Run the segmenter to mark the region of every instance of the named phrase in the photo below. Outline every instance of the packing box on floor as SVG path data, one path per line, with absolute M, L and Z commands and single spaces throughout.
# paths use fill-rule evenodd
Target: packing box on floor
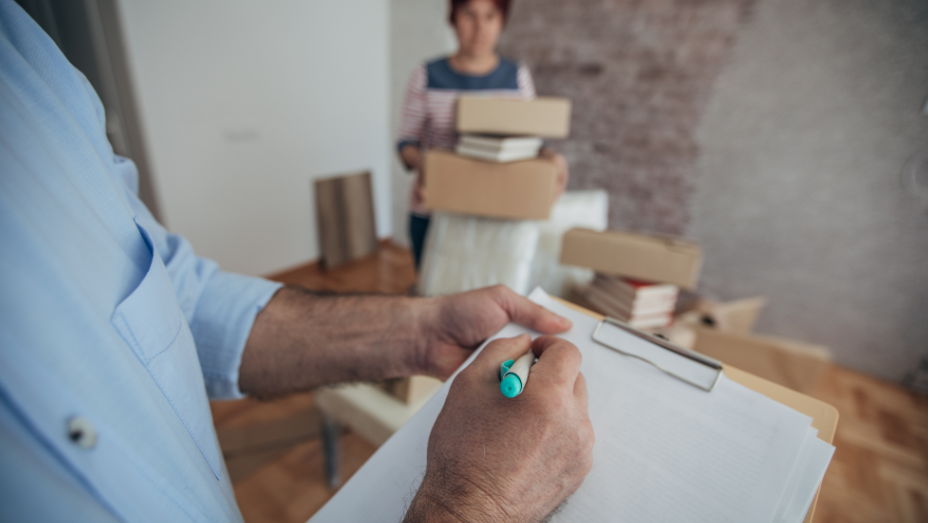
M 587 267 L 600 272 L 649 281 L 675 284 L 692 290 L 697 284 L 702 262 L 702 253 L 698 244 L 680 239 L 650 236 L 614 231 L 595 231 L 588 229 L 573 229 L 564 234 L 560 259 L 561 264 Z
M 753 331 L 753 327 L 760 312 L 766 304 L 767 300 L 764 296 L 750 298 L 725 302 L 721 302 L 702 297 L 693 304 L 692 315 L 698 318 L 697 325 L 709 326 L 720 331 L 741 334 L 749 334 Z M 678 314 L 686 311 L 678 309 Z
M 465 158 L 446 151 L 431 150 L 426 154 L 425 167 L 426 207 L 435 210 L 490 217 L 517 219 L 547 219 L 554 201 L 556 187 L 557 169 L 554 163 L 545 159 L 536 159 L 504 163 L 495 163 Z
M 475 96 L 461 96 L 457 102 L 456 127 L 459 133 L 480 133 L 485 134 L 537 136 L 551 138 L 564 138 L 569 135 L 571 104 L 568 98 L 543 97 L 530 100 L 494 98 Z

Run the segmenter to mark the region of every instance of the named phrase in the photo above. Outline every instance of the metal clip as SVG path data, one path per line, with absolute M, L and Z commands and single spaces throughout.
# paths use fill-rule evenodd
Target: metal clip
M 657 336 L 637 330 L 614 318 L 606 317 L 598 323 L 592 334 L 593 341 L 601 345 L 616 351 L 624 355 L 636 358 L 652 365 L 662 371 L 678 379 L 708 392 L 713 390 L 721 378 L 723 371 L 722 363 L 716 360 L 693 351 L 673 344 Z M 681 356 L 711 368 L 717 371 L 715 378 L 709 386 L 694 381 L 665 368 L 639 355 L 630 353 L 609 344 L 597 338 L 601 327 L 607 323 L 613 325 L 629 333 Z

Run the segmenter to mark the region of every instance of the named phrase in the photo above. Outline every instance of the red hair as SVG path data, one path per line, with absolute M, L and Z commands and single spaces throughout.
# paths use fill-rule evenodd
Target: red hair
M 471 0 L 451 0 L 450 4 L 449 21 L 451 25 L 455 25 L 457 10 L 466 5 Z M 507 22 L 511 0 L 491 0 L 500 12 L 503 19 L 503 23 Z

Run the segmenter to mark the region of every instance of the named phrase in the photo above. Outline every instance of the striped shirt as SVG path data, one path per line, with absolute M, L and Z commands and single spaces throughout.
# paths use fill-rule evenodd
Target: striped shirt
M 397 146 L 398 152 L 407 145 L 415 145 L 424 151 L 430 148 L 453 149 L 457 141 L 454 122 L 455 99 L 463 92 L 477 92 L 486 96 L 531 99 L 535 97 L 535 88 L 529 69 L 524 65 L 503 58 L 495 70 L 485 76 L 473 76 L 460 73 L 451 68 L 448 57 L 420 65 L 412 74 L 404 98 Z M 417 197 L 414 187 L 409 200 L 410 210 L 413 214 L 425 216 L 429 214 Z

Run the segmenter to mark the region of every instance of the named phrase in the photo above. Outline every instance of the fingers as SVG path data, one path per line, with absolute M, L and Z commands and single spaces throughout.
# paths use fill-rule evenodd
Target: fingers
M 478 375 L 495 376 L 502 363 L 508 360 L 518 358 L 527 352 L 531 346 L 531 338 L 527 333 L 513 338 L 501 338 L 490 342 L 476 358 L 470 366 Z
M 570 342 L 554 336 L 541 336 L 532 341 L 532 347 L 539 359 L 531 372 L 574 389 L 580 370 L 582 357 L 578 348 Z
M 507 287 L 500 285 L 492 289 L 496 301 L 508 315 L 511 321 L 545 334 L 551 334 L 563 332 L 569 329 L 573 325 L 570 321 L 517 294 Z

